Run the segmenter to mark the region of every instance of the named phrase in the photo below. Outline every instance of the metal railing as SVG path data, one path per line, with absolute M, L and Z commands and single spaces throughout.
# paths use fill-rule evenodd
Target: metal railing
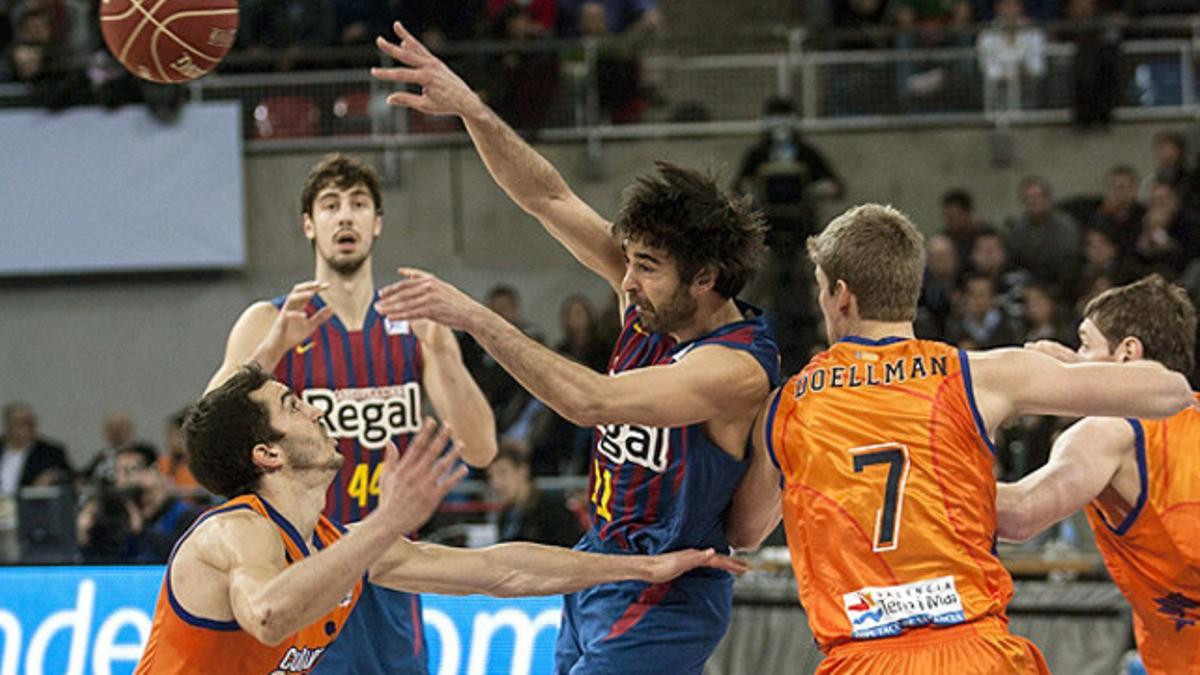
M 597 40 L 475 44 L 448 49 L 443 56 L 515 126 L 549 140 L 585 140 L 594 143 L 610 138 L 737 134 L 757 131 L 764 99 L 776 95 L 796 101 L 800 126 L 806 130 L 961 124 L 1005 125 L 1069 121 L 1077 55 L 1074 43 L 1061 41 L 1046 44 L 1044 72 L 1038 77 L 1017 71 L 996 82 L 986 78 L 971 33 L 955 34 L 955 46 L 853 50 L 825 49 L 844 41 L 795 29 L 774 31 L 737 49 L 725 45 L 707 54 L 693 42 L 673 44 L 665 41 L 648 44 L 635 60 Z M 464 141 L 459 122 L 386 105 L 387 86 L 375 82 L 363 67 L 350 69 L 239 73 L 219 72 L 187 85 L 192 100 L 239 100 L 243 103 L 245 136 L 251 151 L 456 144 Z M 1200 119 L 1196 60 L 1200 47 L 1200 17 L 1169 22 L 1171 38 L 1126 40 L 1115 45 L 1116 119 Z M 25 90 L 19 85 L 1 85 L 0 105 L 19 104 Z M 902 43 L 895 31 L 879 39 L 893 45 Z

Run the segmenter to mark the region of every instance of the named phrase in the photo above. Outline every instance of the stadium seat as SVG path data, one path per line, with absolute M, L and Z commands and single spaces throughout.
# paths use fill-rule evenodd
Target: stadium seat
M 312 137 L 318 135 L 320 112 L 316 104 L 311 98 L 299 96 L 273 96 L 260 100 L 254 109 L 255 137 L 259 139 L 300 138 Z

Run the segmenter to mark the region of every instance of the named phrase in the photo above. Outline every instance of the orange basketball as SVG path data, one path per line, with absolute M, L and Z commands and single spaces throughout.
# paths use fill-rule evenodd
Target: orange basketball
M 102 0 L 100 8 L 101 27 L 106 44 L 116 59 L 138 77 L 160 83 L 179 83 L 201 77 L 215 68 L 234 43 L 238 22 L 237 0 Z

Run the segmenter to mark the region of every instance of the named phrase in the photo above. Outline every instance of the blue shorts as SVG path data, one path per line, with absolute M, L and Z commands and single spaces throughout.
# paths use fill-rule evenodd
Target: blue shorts
M 655 585 L 632 581 L 605 584 L 565 596 L 562 621 L 556 649 L 556 675 L 627 673 L 680 674 L 702 673 L 705 663 L 726 633 L 732 613 L 733 580 L 730 574 L 718 570 L 701 569 L 670 582 Z
M 313 671 L 317 675 L 428 675 L 428 655 L 425 645 L 421 620 L 421 604 L 419 596 L 397 591 L 366 583 L 358 601 L 337 638 L 330 646 Z

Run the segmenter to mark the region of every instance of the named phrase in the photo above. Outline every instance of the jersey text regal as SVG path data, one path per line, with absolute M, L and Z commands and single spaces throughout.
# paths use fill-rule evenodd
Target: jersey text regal
M 600 438 L 596 446 L 598 452 L 611 461 L 617 464 L 628 462 L 639 465 L 659 473 L 665 472 L 669 457 L 669 429 L 622 424 L 599 425 Z
M 409 382 L 402 385 L 334 390 L 326 389 L 307 389 L 302 394 L 304 401 L 321 410 L 331 436 L 335 438 L 355 438 L 365 447 L 372 450 L 382 448 L 390 438 L 398 434 L 413 433 L 419 430 L 421 419 L 421 398 L 420 385 L 416 382 Z

